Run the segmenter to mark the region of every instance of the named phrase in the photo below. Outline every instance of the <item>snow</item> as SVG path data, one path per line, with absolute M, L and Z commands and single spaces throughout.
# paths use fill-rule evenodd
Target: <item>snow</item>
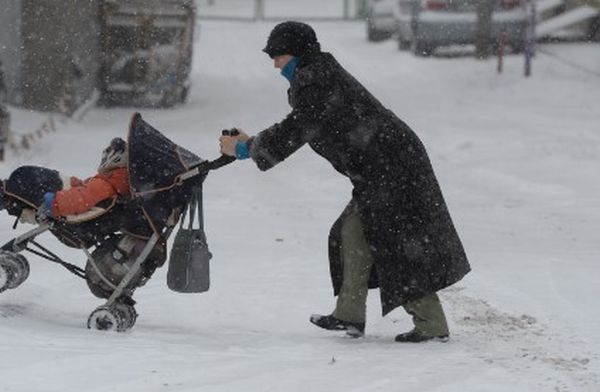
M 599 14 L 599 11 L 593 7 L 589 6 L 580 6 L 557 16 L 537 24 L 536 29 L 536 34 L 540 37 L 546 36 L 553 32 L 587 20 Z
M 533 77 L 523 78 L 523 57 L 507 56 L 502 75 L 495 74 L 495 60 L 479 61 L 463 55 L 421 58 L 396 50 L 396 42 L 366 43 L 363 22 L 323 22 L 314 24 L 324 49 L 330 51 L 388 107 L 414 128 L 426 146 L 474 270 L 463 281 L 440 293 L 452 333 L 449 343 L 397 344 L 392 339 L 412 326 L 402 308 L 382 319 L 376 290 L 369 295 L 366 338 L 354 339 L 313 327 L 308 321 L 311 313 L 329 314 L 334 304 L 328 275 L 327 242 L 328 229 L 350 198 L 351 185 L 306 147 L 269 172 L 261 173 L 251 162 L 237 162 L 210 174 L 204 184 L 204 209 L 209 245 L 214 257 L 211 263 L 211 291 L 197 295 L 175 294 L 166 287 L 166 265 L 135 296 L 140 317 L 134 329 L 122 334 L 86 330 L 87 315 L 103 302 L 93 297 L 84 283 L 61 268 L 31 255 L 32 274 L 20 288 L 0 293 L 0 391 L 145 391 L 486 391 L 600 391 L 600 289 L 599 258 L 600 180 L 599 77 L 540 53 L 533 62 Z M 142 116 L 176 142 L 208 159 L 217 158 L 219 130 L 237 126 L 252 134 L 281 119 L 287 112 L 286 83 L 261 50 L 272 23 L 201 22 L 196 46 L 190 103 L 171 110 L 141 110 Z M 0 168 L 2 179 L 22 164 L 44 165 L 82 178 L 94 173 L 102 150 L 112 137 L 124 135 L 134 108 L 93 109 L 79 121 L 57 122 L 57 133 L 46 136 L 18 156 L 12 152 Z M 598 44 L 544 44 L 543 49 L 592 70 L 600 68 Z M 12 109 L 14 130 L 24 133 L 44 122 L 45 114 Z M 50 249 L 82 267 L 85 255 L 61 245 L 49 235 L 39 238 Z M 7 241 L 28 227 L 11 230 L 13 219 L 1 213 L 0 233 Z

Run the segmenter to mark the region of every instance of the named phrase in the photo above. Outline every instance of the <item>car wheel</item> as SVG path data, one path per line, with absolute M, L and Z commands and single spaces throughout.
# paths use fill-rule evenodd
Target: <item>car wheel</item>
M 511 45 L 513 54 L 520 54 L 524 53 L 525 49 L 525 43 L 523 42 L 513 42 Z
M 381 31 L 377 30 L 370 26 L 368 26 L 367 35 L 367 37 L 368 41 L 373 42 L 378 42 L 383 40 L 386 38 L 384 34 Z
M 398 43 L 398 49 L 402 51 L 407 50 L 409 50 L 411 47 L 411 41 L 406 39 L 400 34 L 399 34 L 397 39 Z
M 433 52 L 434 48 L 432 45 L 422 42 L 418 41 L 414 41 L 411 49 L 414 55 L 419 56 L 426 57 L 430 56 Z
M 177 102 L 182 104 L 186 102 L 189 92 L 189 88 L 186 86 L 184 86 L 181 91 L 179 98 L 179 102 Z
M 388 38 L 388 34 L 384 31 L 379 30 L 375 28 L 371 21 L 371 17 L 370 15 L 367 19 L 367 40 L 370 42 L 378 42 Z
M 412 42 L 401 39 L 399 39 L 398 42 L 398 49 L 402 51 L 405 51 L 410 49 L 411 47 L 411 43 Z

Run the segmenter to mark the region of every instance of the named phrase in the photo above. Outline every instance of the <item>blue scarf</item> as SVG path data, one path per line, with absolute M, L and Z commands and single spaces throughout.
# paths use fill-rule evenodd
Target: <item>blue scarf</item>
M 299 62 L 299 58 L 297 57 L 292 57 L 287 63 L 281 70 L 281 75 L 285 77 L 290 83 L 291 84 L 293 80 L 295 70 Z

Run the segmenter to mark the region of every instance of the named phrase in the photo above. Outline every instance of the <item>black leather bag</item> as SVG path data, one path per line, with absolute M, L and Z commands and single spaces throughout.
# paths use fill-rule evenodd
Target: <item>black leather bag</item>
M 210 274 L 209 263 L 212 255 L 208 249 L 206 238 L 203 228 L 202 203 L 202 189 L 199 187 L 193 189 L 193 195 L 188 207 L 189 214 L 187 227 L 184 227 L 186 212 L 182 214 L 179 231 L 176 234 L 169 258 L 169 265 L 167 273 L 167 285 L 171 290 L 182 293 L 198 293 L 208 291 L 210 286 Z M 193 228 L 196 212 L 198 218 L 199 228 Z

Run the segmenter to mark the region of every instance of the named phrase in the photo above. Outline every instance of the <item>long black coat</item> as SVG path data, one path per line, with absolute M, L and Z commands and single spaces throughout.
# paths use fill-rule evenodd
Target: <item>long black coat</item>
M 460 280 L 471 269 L 454 226 L 424 147 L 413 131 L 375 98 L 328 53 L 318 53 L 305 56 L 301 59 L 288 93 L 292 111 L 284 120 L 261 132 L 250 143 L 250 154 L 261 170 L 269 169 L 289 156 L 306 143 L 317 153 L 329 161 L 338 172 L 348 177 L 354 186 L 352 199 L 358 208 L 363 223 L 365 235 L 374 255 L 374 267 L 370 287 L 380 286 L 383 315 L 406 302 L 437 291 Z M 330 232 L 330 263 L 334 294 L 338 295 L 342 281 L 339 229 L 343 213 Z

